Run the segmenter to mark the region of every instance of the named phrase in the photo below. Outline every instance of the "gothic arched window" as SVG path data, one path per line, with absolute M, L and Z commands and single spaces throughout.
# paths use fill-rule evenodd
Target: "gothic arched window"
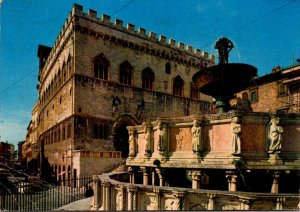
M 178 76 L 174 78 L 173 87 L 173 93 L 174 95 L 183 96 L 183 88 L 184 82 L 180 76 Z
M 165 73 L 170 74 L 171 74 L 171 66 L 170 62 L 167 62 L 165 65 Z
M 128 85 L 131 85 L 132 83 L 133 68 L 129 62 L 127 61 L 123 62 L 120 66 L 120 68 L 119 79 L 120 83 Z
M 148 67 L 146 68 L 142 71 L 142 88 L 151 90 L 153 89 L 154 75 L 153 71 Z
M 107 80 L 108 78 L 108 72 L 109 62 L 102 53 L 101 54 L 95 57 L 93 61 L 94 65 L 94 76 L 95 78 Z

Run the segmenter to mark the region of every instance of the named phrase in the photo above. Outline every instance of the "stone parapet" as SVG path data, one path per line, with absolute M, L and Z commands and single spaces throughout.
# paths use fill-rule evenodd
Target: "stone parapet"
M 114 201 L 117 205 L 116 210 L 262 210 L 295 210 L 298 203 L 298 195 L 292 194 L 276 194 L 264 193 L 219 191 L 213 190 L 195 189 L 145 185 L 122 182 L 114 179 L 118 179 L 117 174 L 103 174 L 99 176 L 104 192 L 97 194 L 94 194 L 94 198 L 99 198 L 94 200 L 95 208 L 99 207 L 99 202 L 103 203 L 99 210 L 111 209 Z M 109 195 L 112 191 L 116 191 L 116 195 Z M 99 199 L 100 196 L 101 202 Z

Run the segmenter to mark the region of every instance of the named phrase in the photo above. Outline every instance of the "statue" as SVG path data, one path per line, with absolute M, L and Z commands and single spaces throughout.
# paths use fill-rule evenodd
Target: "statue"
M 113 113 L 115 113 L 121 103 L 121 101 L 118 96 L 112 96 L 112 101 Z
M 273 117 L 270 122 L 271 124 L 269 134 L 270 144 L 269 149 L 269 153 L 273 153 L 280 152 L 281 148 L 282 138 L 283 128 L 280 126 L 278 126 L 280 120 L 279 117 Z
M 167 140 L 166 135 L 167 137 L 167 130 L 165 124 L 164 124 L 161 122 L 159 122 L 158 127 L 159 131 L 159 135 L 158 150 L 160 152 L 164 152 L 165 150 L 165 144 Z
M 136 155 L 135 144 L 135 131 L 133 130 L 129 130 L 129 152 L 128 156 L 130 157 L 134 157 Z
M 144 140 L 145 154 L 149 154 L 147 153 L 151 151 L 150 140 L 151 139 L 150 130 L 146 125 L 145 127 Z
M 232 147 L 231 154 L 233 155 L 237 155 L 241 154 L 241 142 L 240 140 L 241 126 L 239 117 L 233 117 L 231 122 L 232 136 Z
M 218 48 L 219 58 L 219 64 L 227 64 L 228 62 L 229 52 L 231 51 L 234 46 L 232 42 L 229 39 L 225 38 L 221 38 L 216 42 L 215 47 L 217 50 Z
M 199 123 L 199 121 L 195 119 L 193 122 L 192 133 L 192 148 L 193 152 L 198 153 L 202 150 L 202 128 Z

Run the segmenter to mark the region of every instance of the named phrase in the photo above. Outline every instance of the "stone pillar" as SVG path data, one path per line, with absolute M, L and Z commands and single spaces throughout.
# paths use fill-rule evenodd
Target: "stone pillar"
M 216 194 L 207 194 L 207 195 L 209 199 L 208 198 L 208 203 L 207 210 L 214 210 L 214 200 L 216 196 Z
M 235 172 L 230 171 L 228 172 L 227 173 L 226 177 L 228 181 L 228 191 L 237 191 L 236 182 L 237 184 L 237 176 Z
M 104 197 L 102 200 L 103 210 L 111 210 L 111 189 L 110 191 L 111 187 L 111 183 L 109 182 L 104 182 L 106 181 L 102 182 L 103 191 Z
M 172 210 L 184 210 L 183 206 L 183 202 L 185 195 L 185 193 L 183 192 L 173 192 L 172 194 L 175 199 L 174 202 Z
M 135 182 L 135 177 L 134 168 L 132 167 L 128 167 L 129 177 L 130 183 L 134 184 Z
M 283 210 L 283 203 L 285 200 L 285 198 L 280 197 L 276 199 L 276 210 Z
M 120 185 L 117 187 L 116 188 L 116 193 L 117 191 L 116 198 L 116 210 L 120 210 L 122 211 L 127 209 L 124 206 L 125 198 L 124 191 L 124 187 Z
M 98 210 L 100 208 L 101 204 L 101 193 L 100 180 L 98 176 L 99 175 L 93 175 L 93 183 L 94 197 L 92 210 Z
M 271 189 L 271 193 L 279 193 L 279 187 L 278 180 L 280 176 L 280 172 L 274 172 L 273 175 L 273 181 Z
M 191 172 L 192 178 L 192 189 L 200 189 L 200 183 L 201 175 L 201 171 L 193 171 Z
M 159 186 L 164 186 L 164 183 L 163 170 L 159 168 L 156 168 L 155 170 L 159 177 Z
M 251 208 L 251 199 L 243 197 L 241 197 L 239 198 L 240 204 L 240 210 L 250 210 Z
M 127 187 L 128 201 L 128 207 L 127 209 L 128 211 L 133 210 L 137 210 L 137 199 L 136 197 L 137 187 L 131 186 L 129 187 Z
M 149 176 L 148 171 L 146 167 L 141 167 L 140 169 L 142 170 L 143 174 L 143 185 L 148 185 L 149 183 Z
M 151 172 L 152 176 L 152 186 L 155 186 L 155 170 L 152 170 L 152 174 Z

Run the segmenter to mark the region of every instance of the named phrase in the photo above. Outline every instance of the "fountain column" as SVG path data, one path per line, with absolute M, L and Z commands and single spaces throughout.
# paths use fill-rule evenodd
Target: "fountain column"
M 237 181 L 237 174 L 233 171 L 229 171 L 226 173 L 226 177 L 228 181 L 228 191 L 236 191 L 237 189 L 237 185 L 236 187 Z
M 146 167 L 141 167 L 140 169 L 142 170 L 143 174 L 143 185 L 148 185 L 149 181 L 149 176 L 148 171 Z
M 214 210 L 214 201 L 216 200 L 214 200 L 216 196 L 216 194 L 207 194 L 207 195 L 209 199 L 208 198 L 208 203 L 207 210 Z
M 97 175 L 93 175 L 93 185 L 94 195 L 93 210 L 98 210 L 100 208 L 101 200 L 101 193 L 100 180 Z
M 200 183 L 201 175 L 201 171 L 193 171 L 191 172 L 192 178 L 192 189 L 200 189 Z
M 273 181 L 271 189 L 271 193 L 279 193 L 279 187 L 278 180 L 280 176 L 280 172 L 274 172 L 273 177 Z

